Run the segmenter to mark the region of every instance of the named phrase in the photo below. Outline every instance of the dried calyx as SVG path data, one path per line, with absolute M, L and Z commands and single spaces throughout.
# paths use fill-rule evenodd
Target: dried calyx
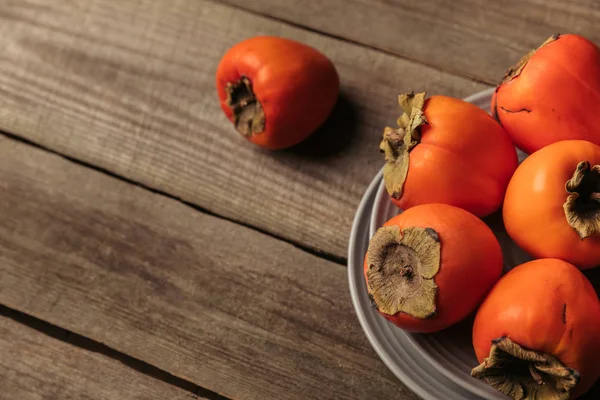
M 370 241 L 367 256 L 367 273 L 368 291 L 377 309 L 383 313 L 393 315 L 400 311 L 416 318 L 430 318 L 434 316 L 436 311 L 437 285 L 434 279 L 440 268 L 440 242 L 437 232 L 431 228 L 409 227 L 401 230 L 398 226 L 381 227 Z
M 570 226 L 577 232 L 581 239 L 600 234 L 600 165 L 590 166 L 590 162 L 582 161 L 578 165 L 571 179 L 566 184 L 566 190 L 569 194 L 566 201 L 563 206 L 566 218 Z
M 408 174 L 409 162 L 409 152 L 420 142 L 421 136 L 420 127 L 427 123 L 423 110 L 426 92 L 414 94 L 414 93 L 399 95 L 399 103 L 404 113 L 397 121 L 399 128 L 395 129 L 388 127 L 384 128 L 383 138 L 380 144 L 380 150 L 385 154 L 384 179 L 388 193 L 394 198 L 399 199 L 402 195 L 404 183 Z
M 247 77 L 242 77 L 238 82 L 232 83 L 227 83 L 227 95 L 226 104 L 231 108 L 233 116 L 233 121 L 236 128 L 242 135 L 247 136 L 263 132 L 265 128 L 265 116 L 262 106 L 256 97 L 252 89 L 252 85 L 250 81 Z
M 511 341 L 507 336 L 493 341 L 489 357 L 484 360 L 481 364 L 472 370 L 471 375 L 476 378 L 480 379 L 515 400 L 569 400 L 579 381 L 579 373 L 571 368 L 565 367 L 559 359 L 549 354 L 528 350 Z
M 518 76 L 519 76 L 525 66 L 531 58 L 535 53 L 537 51 L 546 45 L 555 41 L 562 35 L 556 33 L 549 38 L 541 45 L 536 49 L 532 50 L 524 56 L 521 59 L 517 64 L 507 70 L 502 81 L 502 84 L 509 82 Z

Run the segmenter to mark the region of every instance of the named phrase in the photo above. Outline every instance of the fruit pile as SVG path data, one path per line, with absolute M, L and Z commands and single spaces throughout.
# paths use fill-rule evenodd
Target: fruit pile
M 596 106 L 600 101 L 600 49 L 583 37 L 569 34 L 553 36 L 511 68 L 495 91 L 491 106 L 493 118 L 476 106 L 454 98 L 435 96 L 427 99 L 423 92 L 398 96 L 403 113 L 396 128 L 385 128 L 380 147 L 385 156 L 384 179 L 391 201 L 404 211 L 384 224 L 371 239 L 364 263 L 364 274 L 371 302 L 385 318 L 407 331 L 427 333 L 445 329 L 476 311 L 472 342 L 480 364 L 472 370 L 472 375 L 515 399 L 573 399 L 588 391 L 600 375 L 600 302 L 592 285 L 581 271 L 600 265 L 600 126 L 596 125 Z M 503 255 L 496 237 L 481 218 L 501 209 L 508 236 L 536 260 L 516 266 L 503 276 Z M 515 145 L 530 155 L 518 166 Z
M 385 318 L 405 330 L 426 333 L 445 329 L 477 311 L 473 331 L 473 346 L 480 365 L 472 370 L 472 375 L 515 399 L 568 400 L 587 392 L 600 375 L 600 302 L 593 287 L 581 271 L 600 265 L 600 124 L 600 115 L 595 113 L 600 101 L 600 49 L 582 36 L 554 35 L 509 70 L 491 99 L 492 116 L 464 100 L 441 96 L 426 97 L 425 93 L 401 94 L 398 99 L 403 112 L 394 128 L 385 128 L 379 149 L 385 155 L 384 182 L 392 202 L 405 211 L 385 223 L 372 238 L 363 265 L 369 298 Z M 237 129 L 250 142 L 268 149 L 280 149 L 300 143 L 316 130 L 330 115 L 339 94 L 339 78 L 333 63 L 312 47 L 282 38 L 256 37 L 235 45 L 224 55 L 217 72 L 217 87 L 222 109 Z M 503 276 L 503 254 L 495 235 L 481 219 L 501 209 L 508 236 L 536 260 L 515 267 Z M 519 166 L 515 145 L 530 156 Z

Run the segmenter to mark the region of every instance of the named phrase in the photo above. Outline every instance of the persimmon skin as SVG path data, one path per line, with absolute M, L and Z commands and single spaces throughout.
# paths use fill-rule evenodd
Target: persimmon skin
M 435 316 L 427 319 L 420 319 L 401 312 L 394 315 L 381 314 L 387 319 L 404 330 L 415 332 L 435 332 L 446 328 L 465 318 L 477 308 L 491 288 L 502 277 L 503 257 L 499 243 L 490 228 L 478 218 L 462 209 L 444 204 L 424 204 L 407 210 L 386 222 L 384 226 L 396 225 L 403 229 L 411 227 L 432 228 L 437 232 L 441 245 L 441 260 L 440 269 L 434 279 L 438 287 Z M 367 281 L 367 257 L 365 257 L 364 268 L 364 276 Z
M 468 211 L 480 217 L 487 216 L 500 208 L 509 181 L 518 164 L 516 150 L 503 128 L 487 113 L 474 105 L 459 99 L 443 96 L 434 96 L 427 99 L 423 110 L 428 123 L 421 127 L 421 142 L 410 152 L 408 173 L 400 199 L 391 198 L 395 205 L 404 210 L 420 204 L 441 203 L 452 205 Z
M 473 330 L 473 344 L 477 359 L 481 362 L 489 356 L 492 340 L 507 336 L 514 342 L 525 348 L 554 355 L 566 366 L 574 369 L 580 373 L 580 381 L 575 391 L 574 398 L 588 391 L 600 375 L 600 364 L 597 360 L 600 349 L 600 303 L 594 289 L 588 280 L 575 266 L 558 259 L 539 259 L 518 266 L 506 274 L 493 288 L 477 312 Z
M 503 217 L 506 230 L 510 237 L 522 248 L 536 258 L 558 258 L 574 264 L 582 269 L 592 268 L 600 264 L 600 235 L 588 237 L 582 240 L 568 223 L 563 207 L 568 195 L 564 186 L 572 175 L 580 161 L 589 161 L 591 165 L 600 164 L 600 147 L 587 141 L 569 140 L 551 144 L 534 153 L 524 160 L 514 174 L 508 186 L 503 207 Z
M 585 140 L 600 144 L 600 110 L 597 106 L 600 89 L 600 50 L 595 44 L 583 37 L 572 34 L 564 34 L 556 40 L 541 47 L 534 53 L 518 76 L 498 87 L 492 99 L 492 107 L 495 116 L 511 137 L 516 146 L 530 154 L 541 148 L 557 141 L 574 139 Z
M 238 82 L 242 77 L 246 77 L 251 81 L 253 92 L 262 106 L 265 116 L 265 131 L 247 136 L 249 141 L 261 147 L 274 150 L 292 146 L 304 140 L 323 124 L 335 106 L 339 93 L 339 77 L 333 64 L 326 56 L 309 46 L 289 39 L 267 36 L 259 36 L 242 41 L 227 51 L 221 60 L 216 73 L 216 82 L 221 108 L 229 119 L 233 121 L 232 109 L 227 105 L 227 84 Z

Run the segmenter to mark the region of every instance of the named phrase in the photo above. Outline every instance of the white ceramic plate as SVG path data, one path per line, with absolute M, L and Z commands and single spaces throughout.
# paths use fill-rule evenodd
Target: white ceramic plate
M 401 212 L 391 202 L 386 192 L 380 171 L 366 191 L 356 214 L 349 242 L 348 269 L 351 296 L 360 323 L 372 346 L 391 371 L 407 386 L 422 398 L 428 400 L 507 400 L 505 396 L 470 376 L 470 371 L 477 363 L 471 342 L 472 317 L 444 331 L 432 334 L 413 334 L 405 332 L 383 318 L 370 305 L 363 276 L 363 258 L 366 252 L 369 240 L 375 232 L 384 222 Z M 531 259 L 528 255 L 515 245 L 504 231 L 501 216 L 496 214 L 485 220 L 495 233 L 503 249 L 506 270 Z M 488 112 L 493 88 L 476 94 L 465 99 Z M 527 156 L 523 152 L 518 151 L 520 162 Z

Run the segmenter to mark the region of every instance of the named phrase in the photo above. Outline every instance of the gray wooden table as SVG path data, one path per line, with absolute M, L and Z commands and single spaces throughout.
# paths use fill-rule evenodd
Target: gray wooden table
M 347 242 L 353 216 L 364 189 L 383 164 L 377 146 L 383 128 L 397 118 L 396 93 L 413 90 L 462 97 L 490 87 L 501 78 L 503 70 L 556 31 L 580 33 L 600 43 L 600 4 L 596 1 L 504 0 L 493 2 L 481 0 L 176 0 L 0 0 L 0 399 L 34 399 L 417 399 L 383 365 L 362 333 L 349 298 L 345 262 Z M 278 152 L 263 151 L 244 142 L 220 112 L 213 79 L 219 58 L 233 44 L 260 33 L 301 40 L 332 58 L 341 76 L 341 98 L 331 118 L 315 136 L 295 148 Z

